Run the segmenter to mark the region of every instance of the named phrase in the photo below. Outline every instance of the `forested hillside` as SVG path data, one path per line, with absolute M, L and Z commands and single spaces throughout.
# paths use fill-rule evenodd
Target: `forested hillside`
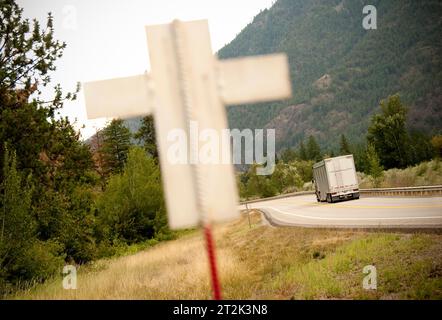
M 219 51 L 218 56 L 222 59 L 239 56 L 286 52 L 289 57 L 294 97 L 289 101 L 230 107 L 228 111 L 230 128 L 277 128 L 277 149 L 298 145 L 301 140 L 313 135 L 322 147 L 336 148 L 340 139 L 329 139 L 343 133 L 354 143 L 364 141 L 371 114 L 379 111 L 379 101 L 398 92 L 404 104 L 409 108 L 408 129 L 423 131 L 429 134 L 439 133 L 442 128 L 442 64 L 441 59 L 442 19 L 442 3 L 437 0 L 414 1 L 410 0 L 369 1 L 343 0 L 278 0 L 272 7 L 261 12 L 239 34 L 234 40 Z M 363 7 L 370 4 L 377 8 L 377 30 L 366 30 L 362 27 Z

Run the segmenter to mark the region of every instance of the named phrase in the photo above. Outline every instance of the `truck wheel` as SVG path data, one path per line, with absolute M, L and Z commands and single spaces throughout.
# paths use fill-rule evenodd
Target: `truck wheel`
M 333 203 L 333 200 L 331 195 L 329 194 L 327 194 L 326 201 L 329 203 Z

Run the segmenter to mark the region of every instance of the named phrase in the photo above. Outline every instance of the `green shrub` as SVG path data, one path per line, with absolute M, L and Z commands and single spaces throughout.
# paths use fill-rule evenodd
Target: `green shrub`
M 57 239 L 64 247 L 67 261 L 74 261 L 81 264 L 93 260 L 96 256 L 96 251 L 94 230 L 95 218 L 93 212 L 93 208 L 94 200 L 91 191 L 85 186 L 76 186 L 68 195 L 54 190 L 46 190 L 40 195 L 39 204 L 36 209 L 36 215 L 38 218 L 38 226 L 39 236 L 41 240 Z
M 419 164 L 416 169 L 416 175 L 419 176 L 423 176 L 426 172 L 428 169 L 428 162 L 424 162 L 424 163 Z
M 61 271 L 64 263 L 63 245 L 53 240 L 42 242 L 44 241 L 36 240 L 16 260 L 14 265 L 10 272 L 14 280 L 27 281 L 25 280 L 42 281 L 47 279 Z

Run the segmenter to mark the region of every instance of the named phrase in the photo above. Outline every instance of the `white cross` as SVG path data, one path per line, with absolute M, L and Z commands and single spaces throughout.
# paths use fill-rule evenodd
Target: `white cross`
M 169 225 L 174 229 L 194 226 L 203 220 L 220 221 L 237 217 L 237 192 L 233 166 L 229 164 L 172 164 L 167 159 L 167 150 L 171 143 L 167 138 L 169 131 L 179 128 L 189 131 L 189 120 L 197 121 L 200 129 L 210 128 L 219 131 L 228 128 L 224 105 L 240 104 L 289 98 L 291 94 L 291 86 L 287 59 L 284 54 L 280 54 L 223 60 L 217 60 L 211 50 L 208 24 L 206 20 L 187 22 L 175 21 L 171 24 L 150 26 L 146 27 L 152 73 L 123 78 L 85 83 L 84 88 L 88 118 L 111 117 L 129 118 L 153 113 L 155 122 L 168 215 Z M 220 155 L 230 157 L 230 150 L 223 149 L 219 151 L 228 154 Z

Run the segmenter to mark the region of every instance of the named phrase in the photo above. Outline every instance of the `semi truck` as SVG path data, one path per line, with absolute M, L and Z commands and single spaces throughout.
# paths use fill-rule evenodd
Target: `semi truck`
M 313 181 L 315 188 L 315 192 L 318 202 L 326 201 L 332 203 L 339 200 L 350 199 L 358 199 L 360 195 L 359 192 L 359 187 L 354 162 L 353 155 L 345 155 L 342 156 L 325 159 L 313 165 Z

